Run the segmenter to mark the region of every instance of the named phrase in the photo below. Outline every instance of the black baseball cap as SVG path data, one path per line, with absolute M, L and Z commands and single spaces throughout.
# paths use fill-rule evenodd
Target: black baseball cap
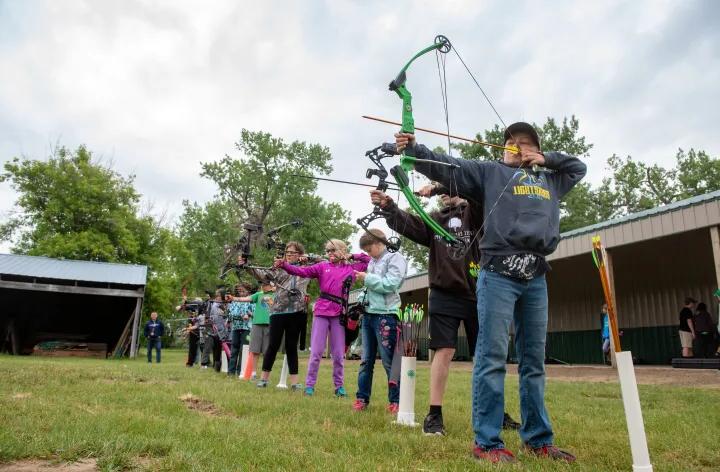
M 540 147 L 540 140 L 537 132 L 533 126 L 525 122 L 517 122 L 512 124 L 505 129 L 504 136 L 504 142 L 506 142 L 510 139 L 517 134 L 526 134 L 530 136 L 539 149 Z

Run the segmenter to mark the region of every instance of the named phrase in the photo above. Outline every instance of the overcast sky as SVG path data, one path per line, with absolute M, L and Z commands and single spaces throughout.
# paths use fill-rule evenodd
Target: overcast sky
M 71 148 L 83 144 L 123 174 L 136 174 L 136 186 L 157 214 L 166 211 L 171 218 L 178 218 L 183 198 L 204 203 L 216 192 L 211 183 L 199 177 L 200 163 L 236 154 L 234 147 L 242 128 L 265 131 L 289 141 L 297 139 L 329 146 L 333 156 L 334 177 L 363 182 L 367 163 L 363 152 L 391 139 L 394 128 L 360 119 L 365 113 L 397 120 L 400 116 L 400 101 L 386 86 L 411 55 L 430 44 L 438 33 L 446 35 L 458 49 L 506 123 L 578 116 L 582 133 L 594 146 L 588 161 L 588 179 L 597 183 L 603 175 L 605 159 L 615 152 L 646 162 L 672 166 L 677 148 L 696 147 L 717 156 L 720 145 L 720 2 L 716 1 L 437 1 L 168 1 L 0 1 L 0 164 L 20 155 L 43 160 L 57 143 Z M 471 136 L 499 122 L 454 55 L 447 56 L 450 126 L 453 133 Z M 409 70 L 408 87 L 414 94 L 416 125 L 444 129 L 444 118 L 435 58 L 428 54 Z M 364 188 L 321 183 L 320 194 L 352 211 L 353 219 L 370 211 Z M 6 218 L 16 196 L 6 182 L 0 185 L 0 221 Z M 432 146 L 445 144 L 443 139 L 424 135 L 418 140 Z

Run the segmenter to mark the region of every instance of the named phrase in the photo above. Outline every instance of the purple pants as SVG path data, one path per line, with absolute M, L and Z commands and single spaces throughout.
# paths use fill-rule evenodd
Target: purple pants
M 317 375 L 322 355 L 325 349 L 326 341 L 329 335 L 331 354 L 333 361 L 333 380 L 335 388 L 343 386 L 344 382 L 344 363 L 345 333 L 344 328 L 340 323 L 339 316 L 330 317 L 320 316 L 315 316 L 312 323 L 311 342 L 311 353 L 305 385 L 309 387 L 314 387 L 317 380 Z

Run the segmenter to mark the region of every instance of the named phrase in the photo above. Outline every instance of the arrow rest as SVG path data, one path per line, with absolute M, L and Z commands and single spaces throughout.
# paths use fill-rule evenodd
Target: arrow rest
M 449 244 L 447 248 L 448 257 L 453 260 L 460 260 L 464 259 L 470 249 L 470 245 L 466 243 L 463 239 L 458 238 Z

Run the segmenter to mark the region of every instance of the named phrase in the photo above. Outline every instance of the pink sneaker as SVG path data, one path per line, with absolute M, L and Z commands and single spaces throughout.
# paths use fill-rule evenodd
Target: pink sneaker
M 356 399 L 352 406 L 352 409 L 356 411 L 362 411 L 367 409 L 368 405 L 364 400 L 360 399 Z
M 387 412 L 393 414 L 397 414 L 399 410 L 399 406 L 398 403 L 389 403 L 386 408 Z

